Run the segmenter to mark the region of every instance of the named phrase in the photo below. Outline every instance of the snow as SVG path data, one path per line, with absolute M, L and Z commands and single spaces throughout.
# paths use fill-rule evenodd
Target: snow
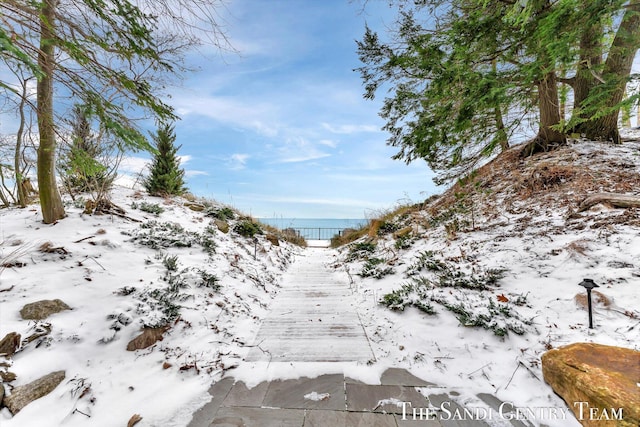
M 305 399 L 313 401 L 323 401 L 329 399 L 331 395 L 330 393 L 318 393 L 314 391 L 305 395 L 304 396 Z
M 104 426 L 125 425 L 133 414 L 142 414 L 143 420 L 136 425 L 185 426 L 196 410 L 210 399 L 206 389 L 226 371 L 238 364 L 246 352 L 279 286 L 279 278 L 300 249 L 284 243 L 274 246 L 263 237 L 259 238 L 257 261 L 253 259 L 254 241 L 231 233 L 215 232 L 216 253 L 209 257 L 200 246 L 155 250 L 131 240 L 147 221 L 179 223 L 185 230 L 202 233 L 211 218 L 182 206 L 186 200 L 153 198 L 119 186 L 113 193 L 113 202 L 127 210 L 127 215 L 144 222 L 139 223 L 111 215 L 85 215 L 69 201 L 66 207 L 68 217 L 52 225 L 44 225 L 37 207 L 0 210 L 0 260 L 9 266 L 3 269 L 0 281 L 0 338 L 13 330 L 26 339 L 38 324 L 49 323 L 53 329 L 50 335 L 26 345 L 12 357 L 10 371 L 18 375 L 14 385 L 23 385 L 55 370 L 66 370 L 66 379 L 53 393 L 30 404 L 13 418 L 5 407 L 0 415 L 1 424 L 6 427 L 32 425 Z M 149 348 L 132 352 L 126 351 L 127 343 L 139 333 L 143 322 L 151 323 L 161 314 L 147 295 L 154 290 L 167 288 L 164 257 L 178 256 L 178 272 L 187 284 L 179 293 L 180 315 L 160 342 Z M 40 322 L 22 320 L 18 311 L 26 304 L 39 300 L 58 298 L 66 302 L 73 309 L 55 314 Z M 220 291 L 197 285 L 200 269 L 219 277 Z M 130 206 L 144 202 L 160 205 L 166 210 L 158 217 Z M 43 253 L 38 249 L 46 241 L 68 253 Z M 136 288 L 130 295 L 121 294 L 124 287 Z
M 134 240 L 148 221 L 177 223 L 187 232 L 203 234 L 211 219 L 184 206 L 186 200 L 155 198 L 125 187 L 116 187 L 112 200 L 140 223 L 113 215 L 87 215 L 67 199 L 68 217 L 52 225 L 44 225 L 37 206 L 0 210 L 0 260 L 7 266 L 0 269 L 0 338 L 15 331 L 28 338 L 39 324 L 51 324 L 51 334 L 23 346 L 12 358 L 9 370 L 18 376 L 13 386 L 23 385 L 55 370 L 66 370 L 66 379 L 51 394 L 28 405 L 13 418 L 6 408 L 0 412 L 2 427 L 35 426 L 124 426 L 134 413 L 144 417 L 136 426 L 187 426 L 193 413 L 210 399 L 207 388 L 226 374 L 251 387 L 263 381 L 340 373 L 369 384 L 379 384 L 382 373 L 389 367 L 405 368 L 417 376 L 438 385 L 438 391 L 458 393 L 457 403 L 471 407 L 487 407 L 476 395 L 486 392 L 522 408 L 567 407 L 543 380 L 539 358 L 548 349 L 576 342 L 591 342 L 640 349 L 640 230 L 630 210 L 593 208 L 572 220 L 570 205 L 581 196 L 570 191 L 523 200 L 504 192 L 486 195 L 485 205 L 499 207 L 498 212 L 474 212 L 475 227 L 462 227 L 453 233 L 441 224 L 431 227 L 426 211 L 416 212 L 412 225 L 418 236 L 407 249 L 397 249 L 391 234 L 380 237 L 374 254 L 395 271 L 379 279 L 359 276 L 364 260 L 347 261 L 349 248 L 304 250 L 282 242 L 276 247 L 260 236 L 256 260 L 253 240 L 232 233 L 214 232 L 215 253 L 209 256 L 199 244 L 184 248 L 153 249 Z M 299 254 L 322 250 L 333 266 L 351 277 L 355 306 L 375 355 L 375 362 L 244 362 L 279 289 L 284 272 Z M 481 291 L 451 288 L 431 289 L 429 296 L 453 305 L 461 303 L 479 313 L 488 313 L 488 303 L 504 304 L 526 321 L 522 336 L 510 331 L 504 337 L 479 327 L 462 326 L 454 314 L 435 302 L 436 315 L 427 315 L 413 306 L 394 312 L 379 303 L 383 296 L 421 276 L 434 281 L 433 273 L 423 270 L 410 277 L 405 272 L 427 251 L 473 278 L 490 269 L 505 269 L 497 285 Z M 165 259 L 177 255 L 177 272 L 186 285 L 178 290 L 179 318 L 173 321 L 163 340 L 144 350 L 126 351 L 127 343 L 140 333 L 141 325 L 155 322 L 164 314 L 150 294 L 168 287 Z M 631 141 L 617 147 L 588 142 L 572 145 L 565 154 L 580 168 L 594 167 L 594 153 L 630 174 L 640 174 L 640 143 Z M 22 320 L 18 311 L 28 302 L 60 298 L 72 308 L 38 322 Z M 611 305 L 594 304 L 594 329 L 589 329 L 587 313 L 573 299 L 585 291 L 577 284 L 588 276 L 601 286 L 597 290 L 609 298 Z M 607 179 L 621 170 L 594 171 L 591 185 L 609 191 Z M 166 210 L 158 216 L 130 207 L 143 202 L 160 205 Z M 198 285 L 203 270 L 219 279 L 220 290 Z M 537 421 L 552 427 L 580 426 L 578 421 L 545 419 Z M 48 242 L 68 253 L 42 252 L 39 247 Z M 322 395 L 310 393 L 306 399 L 322 399 Z M 639 130 L 624 137 L 640 138 Z M 515 305 L 519 297 L 527 300 L 525 305 Z
M 348 261 L 350 248 L 343 248 L 336 266 L 349 270 L 360 296 L 359 311 L 379 365 L 405 368 L 417 376 L 459 393 L 458 402 L 471 407 L 487 406 L 476 397 L 480 393 L 488 393 L 521 408 L 566 408 L 565 404 L 543 380 L 540 359 L 545 351 L 575 342 L 591 342 L 640 350 L 640 229 L 622 209 L 594 208 L 584 213 L 580 225 L 569 217 L 564 206 L 554 206 L 564 195 L 550 194 L 555 201 L 539 202 L 531 197 L 518 208 L 500 211 L 497 219 L 475 212 L 478 227 L 459 230 L 453 235 L 442 225 L 428 226 L 430 215 L 421 210 L 412 221 L 419 236 L 408 249 L 397 249 L 394 239 L 388 234 L 379 238 L 373 257 L 382 257 L 395 272 L 379 279 L 358 276 L 365 264 L 364 260 Z M 465 327 L 441 304 L 433 303 L 436 315 L 428 315 L 413 307 L 394 312 L 379 303 L 383 296 L 411 282 L 411 267 L 426 251 L 475 278 L 488 269 L 504 269 L 505 277 L 485 292 L 434 286 L 424 299 L 443 300 L 449 304 L 464 304 L 478 314 L 486 314 L 487 302 L 508 305 L 511 312 L 530 322 L 521 336 L 511 331 L 504 337 L 496 336 L 492 331 L 477 327 Z M 592 167 L 590 154 L 596 153 L 605 161 L 629 163 L 624 167 L 631 173 L 640 174 L 640 144 L 637 140 L 616 147 L 608 146 L 605 154 L 602 144 L 584 141 L 565 149 L 579 167 Z M 594 329 L 589 329 L 587 311 L 575 303 L 575 295 L 587 293 L 579 284 L 583 278 L 592 278 L 600 287 L 596 289 L 611 301 L 611 305 L 594 304 Z M 550 426 L 580 426 L 577 420 L 538 420 Z M 616 171 L 591 171 L 600 176 L 602 191 L 611 191 L 605 178 Z M 418 275 L 437 283 L 436 274 L 424 270 Z M 503 195 L 496 193 L 496 206 L 504 206 Z M 521 306 L 513 304 L 518 298 L 526 297 L 526 304 Z M 500 302 L 499 296 L 506 297 L 507 303 Z M 525 226 L 519 223 L 527 216 Z

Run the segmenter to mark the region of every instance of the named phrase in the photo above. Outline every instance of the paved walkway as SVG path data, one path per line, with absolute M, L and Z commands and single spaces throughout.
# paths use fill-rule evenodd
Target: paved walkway
M 402 369 L 389 369 L 382 376 L 379 385 L 364 384 L 343 374 L 330 374 L 317 377 L 263 382 L 250 389 L 242 382 L 227 376 L 209 389 L 213 399 L 196 413 L 188 427 L 401 427 L 407 426 L 436 427 L 476 427 L 489 426 L 484 421 L 476 419 L 459 420 L 436 408 L 446 407 L 450 413 L 464 413 L 464 409 L 455 402 L 456 392 L 446 393 L 434 384 L 414 376 Z M 259 331 L 253 347 L 245 362 L 374 362 L 375 358 L 355 308 L 355 301 L 345 273 L 331 269 L 328 265 L 332 259 L 332 250 L 309 248 L 297 259 L 283 278 L 282 288 L 272 305 L 272 310 Z M 497 410 L 501 402 L 491 395 L 478 395 L 486 404 Z M 530 427 L 528 423 L 514 420 L 506 424 L 516 427 Z M 414 419 L 413 408 L 426 415 Z

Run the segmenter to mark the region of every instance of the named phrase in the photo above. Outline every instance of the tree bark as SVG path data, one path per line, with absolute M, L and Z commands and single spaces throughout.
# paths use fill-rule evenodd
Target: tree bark
M 604 31 L 602 24 L 598 23 L 585 28 L 580 38 L 579 48 L 580 52 L 580 59 L 577 68 L 573 86 L 574 92 L 574 113 L 581 119 L 587 118 L 581 110 L 583 103 L 589 95 L 592 88 L 596 86 L 598 82 L 594 74 L 601 73 L 602 57 L 602 39 Z M 580 124 L 574 131 L 579 133 Z
M 620 109 L 616 107 L 623 99 L 627 82 L 635 56 L 640 46 L 640 2 L 633 2 L 628 5 L 616 34 L 605 63 L 603 75 L 605 81 L 592 90 L 606 93 L 608 101 L 603 107 L 609 111 L 601 117 L 586 123 L 584 127 L 584 132 L 587 138 L 591 139 L 611 141 L 615 143 L 620 143 L 620 138 L 618 130 L 618 120 Z
M 22 147 L 25 125 L 26 121 L 24 112 L 27 94 L 27 80 L 22 80 L 22 90 L 19 109 L 20 124 L 16 136 L 16 143 L 14 155 L 14 165 L 15 179 L 17 190 L 18 205 L 23 208 L 27 206 L 29 194 L 26 193 L 23 183 L 24 177 L 22 173 Z
M 65 213 L 60 194 L 57 187 L 55 172 L 55 162 L 56 140 L 53 110 L 53 84 L 55 64 L 55 46 L 53 40 L 53 31 L 55 24 L 55 13 L 58 0 L 45 0 L 40 17 L 40 48 L 38 56 L 38 64 L 44 75 L 37 83 L 37 115 L 40 139 L 38 150 L 37 169 L 38 183 L 43 223 L 50 224 L 64 217 Z
M 496 136 L 498 139 L 501 148 L 501 152 L 507 151 L 510 147 L 507 134 L 505 128 L 501 107 L 499 105 L 494 108 L 494 115 L 496 123 L 496 129 L 497 131 Z M 494 59 L 492 62 L 492 69 L 493 73 L 497 73 L 497 60 Z
M 548 72 L 538 83 L 538 95 L 540 119 L 539 120 L 539 130 L 537 136 L 525 146 L 521 152 L 521 156 L 526 157 L 536 153 L 549 151 L 566 143 L 566 135 L 563 133 L 552 128 L 560 123 L 561 119 L 557 83 L 555 72 Z

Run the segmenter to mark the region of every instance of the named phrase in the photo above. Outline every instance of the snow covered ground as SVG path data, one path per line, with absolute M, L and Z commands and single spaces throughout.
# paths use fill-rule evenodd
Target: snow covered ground
M 0 258 L 3 264 L 0 284 L 0 339 L 10 332 L 18 332 L 24 340 L 39 327 L 50 324 L 51 333 L 22 347 L 13 357 L 8 371 L 18 375 L 14 385 L 23 385 L 53 371 L 66 370 L 66 379 L 51 394 L 30 404 L 13 418 L 5 407 L 0 415 L 1 426 L 124 426 L 133 414 L 140 414 L 144 418 L 137 426 L 185 426 L 194 411 L 208 400 L 207 389 L 225 370 L 237 365 L 247 350 L 244 345 L 251 342 L 279 286 L 279 279 L 299 249 L 283 242 L 277 247 L 260 235 L 257 246 L 257 260 L 254 260 L 254 241 L 231 231 L 227 234 L 219 232 L 204 213 L 193 211 L 183 205 L 186 200 L 153 198 L 125 188 L 117 188 L 113 193 L 113 202 L 127 211 L 127 215 L 143 222 L 136 222 L 112 215 L 86 215 L 71 203 L 66 207 L 68 217 L 52 225 L 43 225 L 37 205 L 24 209 L 5 209 L 0 212 Z M 126 351 L 127 343 L 140 333 L 140 327 L 160 325 L 171 307 L 161 302 L 166 294 L 181 307 L 163 340 L 144 350 Z M 22 320 L 19 311 L 26 304 L 39 300 L 60 298 L 72 308 L 38 322 Z M 183 242 L 194 241 L 191 247 L 152 248 L 146 245 L 162 241 L 162 236 L 173 236 Z M 139 209 L 144 204 L 161 206 L 165 211 L 157 216 Z M 169 272 L 167 265 L 177 256 L 175 270 Z M 178 224 L 169 230 L 163 230 L 161 224 Z M 174 294 L 163 293 L 174 284 Z M 212 275 L 220 280 L 215 284 Z
M 481 170 L 471 187 L 459 186 L 424 207 L 387 220 L 387 225 L 368 248 L 364 239 L 338 251 L 325 249 L 333 267 L 348 273 L 360 316 L 376 360 L 343 365 L 359 379 L 374 382 L 387 367 L 406 368 L 417 376 L 459 393 L 459 402 L 470 407 L 484 407 L 477 393 L 488 393 L 522 408 L 565 407 L 541 378 L 540 355 L 548 349 L 582 341 L 640 349 L 640 210 L 598 206 L 581 213 L 575 211 L 581 199 L 599 190 L 638 195 L 640 176 L 640 142 L 632 141 L 617 147 L 583 141 L 556 152 L 539 156 L 537 162 L 519 161 L 511 170 L 500 163 Z M 242 359 L 248 354 L 288 266 L 304 250 L 282 242 L 277 247 L 261 235 L 255 247 L 252 239 L 219 231 L 206 214 L 189 209 L 182 198 L 157 199 L 126 188 L 117 188 L 111 197 L 137 222 L 113 215 L 85 215 L 68 200 L 68 217 L 51 226 L 42 224 L 38 206 L 0 210 L 0 339 L 10 332 L 20 333 L 24 339 L 46 325 L 52 332 L 22 346 L 5 369 L 18 375 L 14 385 L 23 385 L 53 371 L 66 370 L 66 379 L 49 395 L 30 404 L 13 418 L 6 408 L 0 412 L 1 426 L 124 426 L 134 413 L 144 417 L 136 426 L 187 426 L 193 412 L 211 399 L 206 390 L 225 373 L 255 384 L 279 375 L 288 378 L 343 370 L 335 364 L 282 363 L 259 369 Z M 18 311 L 28 302 L 59 298 L 73 308 L 38 322 L 22 320 Z M 594 329 L 588 329 L 586 310 L 575 301 L 583 278 L 593 278 L 608 303 L 595 303 Z M 126 351 L 127 344 L 143 327 L 161 324 L 167 317 L 172 323 L 163 340 L 144 350 Z M 535 422 L 555 427 L 578 425 L 575 421 L 543 419 Z M 191 247 L 154 247 L 174 241 L 191 241 Z M 144 203 L 165 209 L 157 216 L 140 208 Z M 393 232 L 411 227 L 405 238 L 395 238 Z M 385 300 L 395 311 L 380 303 Z
M 336 267 L 347 268 L 360 295 L 360 314 L 379 364 L 407 369 L 417 376 L 461 393 L 459 402 L 471 407 L 483 406 L 476 394 L 489 393 L 520 408 L 565 408 L 565 404 L 542 379 L 540 357 L 546 350 L 577 342 L 591 342 L 640 350 L 640 213 L 638 209 L 615 209 L 599 205 L 579 214 L 576 209 L 581 199 L 600 190 L 639 195 L 640 167 L 640 143 L 636 140 L 616 147 L 590 142 L 575 143 L 557 153 L 543 154 L 536 162 L 526 161 L 503 177 L 500 163 L 479 172 L 477 181 L 454 189 L 421 210 L 398 215 L 384 223 L 372 249 L 366 237 L 343 249 Z M 576 301 L 587 294 L 579 284 L 585 278 L 592 278 L 600 287 L 595 289 L 606 298 L 594 296 L 594 329 L 589 329 L 587 309 Z M 579 425 L 575 420 L 538 419 L 534 425 L 564 426 Z M 394 238 L 392 231 L 408 226 L 413 229 L 405 240 Z M 385 298 L 393 310 L 381 304 Z M 503 276 L 494 283 L 494 275 Z

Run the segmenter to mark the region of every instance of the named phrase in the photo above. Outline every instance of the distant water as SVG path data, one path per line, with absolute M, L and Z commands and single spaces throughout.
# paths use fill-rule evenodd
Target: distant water
M 323 229 L 327 228 L 343 230 L 348 228 L 357 229 L 369 222 L 365 219 L 332 219 L 322 218 L 318 219 L 310 218 L 259 218 L 258 220 L 263 223 L 269 225 L 282 229 L 292 228 L 297 229 Z M 306 231 L 302 233 L 305 238 L 318 239 L 315 232 Z M 322 232 L 319 239 L 328 239 L 332 237 L 333 233 L 329 235 L 324 235 L 327 233 Z
M 290 228 L 353 228 L 357 229 L 369 222 L 365 219 L 334 219 L 322 218 L 318 219 L 310 218 L 259 218 L 259 221 L 268 225 L 271 225 L 281 229 Z

